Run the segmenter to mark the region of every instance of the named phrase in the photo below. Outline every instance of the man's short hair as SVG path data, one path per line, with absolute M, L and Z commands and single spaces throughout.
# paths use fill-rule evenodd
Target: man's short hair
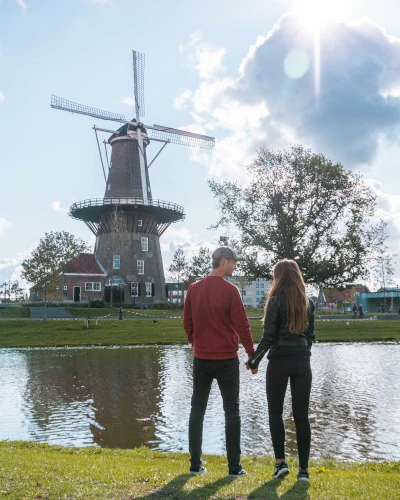
M 222 258 L 231 259 L 237 261 L 241 261 L 245 260 L 245 259 L 239 256 L 236 251 L 229 247 L 225 246 L 217 248 L 213 253 L 212 256 L 212 268 L 215 269 L 219 267 L 220 267 L 221 261 Z

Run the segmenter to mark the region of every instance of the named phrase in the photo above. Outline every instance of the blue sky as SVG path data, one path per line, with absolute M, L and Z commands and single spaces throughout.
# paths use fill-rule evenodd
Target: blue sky
M 125 103 L 133 94 L 131 48 L 146 54 L 145 87 L 146 111 L 145 122 L 197 130 L 217 137 L 217 148 L 212 154 L 170 144 L 150 169 L 154 197 L 183 205 L 187 214 L 186 220 L 170 227 L 161 239 L 165 266 L 169 263 L 176 244 L 183 244 L 190 253 L 204 242 L 213 246 L 219 234 L 206 229 L 218 219 L 206 180 L 209 176 L 246 181 L 243 165 L 249 163 L 262 143 L 274 148 L 287 147 L 290 142 L 299 141 L 364 175 L 378 195 L 378 215 L 389 221 L 390 251 L 400 253 L 400 174 L 398 169 L 400 116 L 400 8 L 395 0 L 371 1 L 367 7 L 360 1 L 328 0 L 316 19 L 315 0 L 294 1 L 254 0 L 251 4 L 230 0 L 191 2 L 178 0 L 174 2 L 156 1 L 146 3 L 129 0 L 0 0 L 0 140 L 1 170 L 0 233 L 0 281 L 19 278 L 21 260 L 26 258 L 45 232 L 64 229 L 93 243 L 93 237 L 84 224 L 69 218 L 66 211 L 76 201 L 103 196 L 104 182 L 92 125 L 113 125 L 99 120 L 50 109 L 50 95 L 54 94 L 81 103 L 134 117 L 134 110 Z M 320 84 L 315 81 L 315 40 L 316 26 L 320 34 Z M 400 270 L 397 266 L 397 279 L 400 284 Z M 150 145 L 155 154 L 159 146 Z

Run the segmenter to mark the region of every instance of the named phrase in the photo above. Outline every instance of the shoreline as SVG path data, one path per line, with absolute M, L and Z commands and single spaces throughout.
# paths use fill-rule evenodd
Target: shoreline
M 14 499 L 27 498 L 82 498 L 86 500 L 104 498 L 137 498 L 150 500 L 155 498 L 198 499 L 212 498 L 238 500 L 265 498 L 278 499 L 315 499 L 346 498 L 391 499 L 396 498 L 400 487 L 400 461 L 368 462 L 351 462 L 328 459 L 311 460 L 309 469 L 311 481 L 307 483 L 296 480 L 297 458 L 287 458 L 292 473 L 283 480 L 272 480 L 273 457 L 243 457 L 242 462 L 249 475 L 235 479 L 227 476 L 226 457 L 221 455 L 205 455 L 207 473 L 200 476 L 188 475 L 189 453 L 163 452 L 143 447 L 134 449 L 113 449 L 92 447 L 80 448 L 41 444 L 30 441 L 0 441 L 0 498 Z

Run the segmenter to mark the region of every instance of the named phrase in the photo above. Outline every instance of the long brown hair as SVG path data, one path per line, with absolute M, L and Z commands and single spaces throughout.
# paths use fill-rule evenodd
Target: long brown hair
M 294 260 L 284 259 L 276 263 L 273 270 L 273 280 L 270 288 L 268 292 L 268 300 L 273 296 L 283 292 L 285 296 L 288 321 L 287 327 L 290 332 L 298 335 L 302 333 L 307 329 L 308 319 L 308 299 L 306 294 L 305 285 L 302 274 L 298 265 Z M 266 312 L 268 301 L 265 306 L 264 317 Z

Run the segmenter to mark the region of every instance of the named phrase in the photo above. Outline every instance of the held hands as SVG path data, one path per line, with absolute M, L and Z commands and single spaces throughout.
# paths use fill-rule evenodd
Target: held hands
M 251 370 L 252 374 L 257 374 L 258 370 L 258 368 L 254 368 L 254 369 L 249 366 L 249 362 L 247 361 L 246 360 L 245 365 L 247 370 Z

